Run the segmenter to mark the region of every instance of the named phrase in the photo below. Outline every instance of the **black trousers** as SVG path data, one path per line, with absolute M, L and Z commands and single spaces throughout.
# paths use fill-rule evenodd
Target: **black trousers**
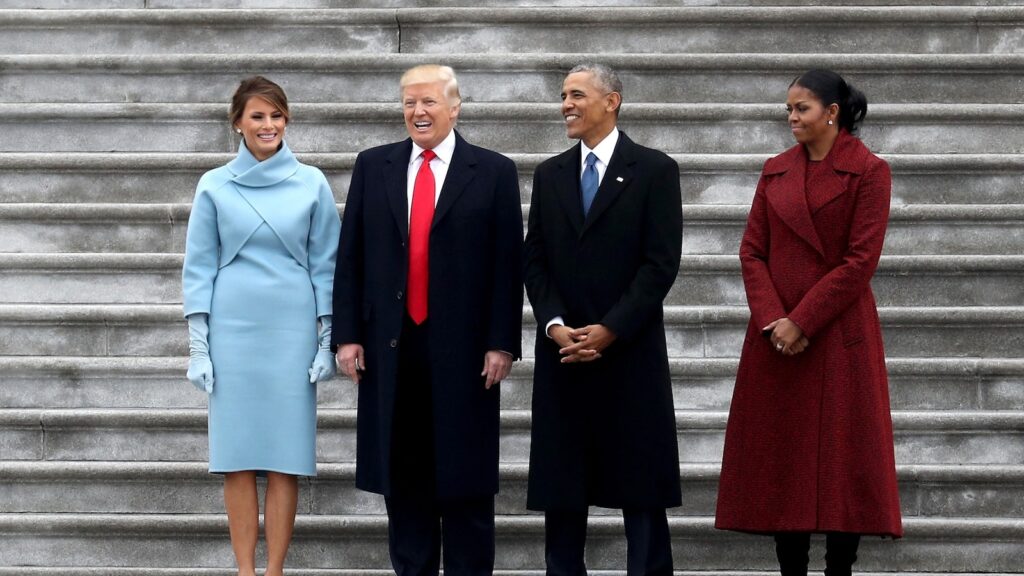
M 808 571 L 810 537 L 810 533 L 779 533 L 775 535 L 776 551 L 782 576 L 806 576 Z M 826 567 L 824 572 L 826 576 L 849 576 L 852 572 L 852 565 L 856 562 L 860 538 L 860 534 L 834 532 L 826 534 Z
M 446 575 L 492 575 L 495 550 L 494 521 L 494 497 L 440 501 L 436 494 L 432 399 L 427 330 L 429 320 L 417 327 L 407 316 L 401 337 L 399 356 L 398 386 L 394 416 L 391 464 L 391 494 L 386 500 L 389 523 L 388 536 L 391 561 L 398 576 L 434 576 L 438 574 L 443 551 L 444 570 Z
M 673 572 L 671 545 L 666 513 L 664 509 L 648 510 L 624 509 L 623 514 L 627 544 L 626 576 L 671 576 Z M 545 556 L 548 576 L 582 576 L 587 574 L 584 557 L 588 511 L 545 511 Z

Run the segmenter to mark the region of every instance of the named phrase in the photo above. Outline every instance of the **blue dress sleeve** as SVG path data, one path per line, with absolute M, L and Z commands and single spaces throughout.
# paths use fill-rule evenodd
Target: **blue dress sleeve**
M 220 246 L 216 207 L 209 193 L 200 182 L 192 207 L 188 223 L 182 279 L 184 310 L 184 316 L 196 313 L 210 313 L 214 282 L 218 271 Z
M 341 225 L 335 200 L 326 178 L 320 172 L 317 201 L 313 211 L 309 236 L 307 241 L 308 267 L 316 304 L 317 316 L 331 315 L 333 304 L 333 286 L 338 243 Z

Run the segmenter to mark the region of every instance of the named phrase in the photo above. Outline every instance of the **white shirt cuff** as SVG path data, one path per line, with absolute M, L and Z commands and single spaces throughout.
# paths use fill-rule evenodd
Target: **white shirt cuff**
M 556 316 L 546 324 L 545 329 L 545 334 L 549 338 L 551 338 L 548 332 L 551 326 L 556 325 L 564 325 L 564 319 L 560 316 Z

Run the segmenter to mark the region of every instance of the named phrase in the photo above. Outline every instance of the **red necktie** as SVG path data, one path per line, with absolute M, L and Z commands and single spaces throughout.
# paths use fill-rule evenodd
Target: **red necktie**
M 409 263 L 407 293 L 407 310 L 411 318 L 417 325 L 426 320 L 428 309 L 429 243 L 430 230 L 435 207 L 435 179 L 430 167 L 430 161 L 437 156 L 432 150 L 424 150 L 422 154 L 423 161 L 415 179 L 409 229 Z

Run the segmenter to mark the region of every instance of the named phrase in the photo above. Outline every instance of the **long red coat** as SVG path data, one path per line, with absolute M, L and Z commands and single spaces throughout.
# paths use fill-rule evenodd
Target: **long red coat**
M 766 162 L 754 198 L 739 253 L 751 317 L 742 351 L 727 429 L 715 527 L 750 532 L 842 532 L 902 536 L 887 378 L 880 326 L 870 282 L 882 250 L 889 210 L 891 179 L 889 166 L 843 130 L 817 172 L 820 177 L 805 182 L 808 158 L 801 144 Z M 811 343 L 807 351 L 792 357 L 777 353 L 761 328 L 785 316 L 802 328 Z

